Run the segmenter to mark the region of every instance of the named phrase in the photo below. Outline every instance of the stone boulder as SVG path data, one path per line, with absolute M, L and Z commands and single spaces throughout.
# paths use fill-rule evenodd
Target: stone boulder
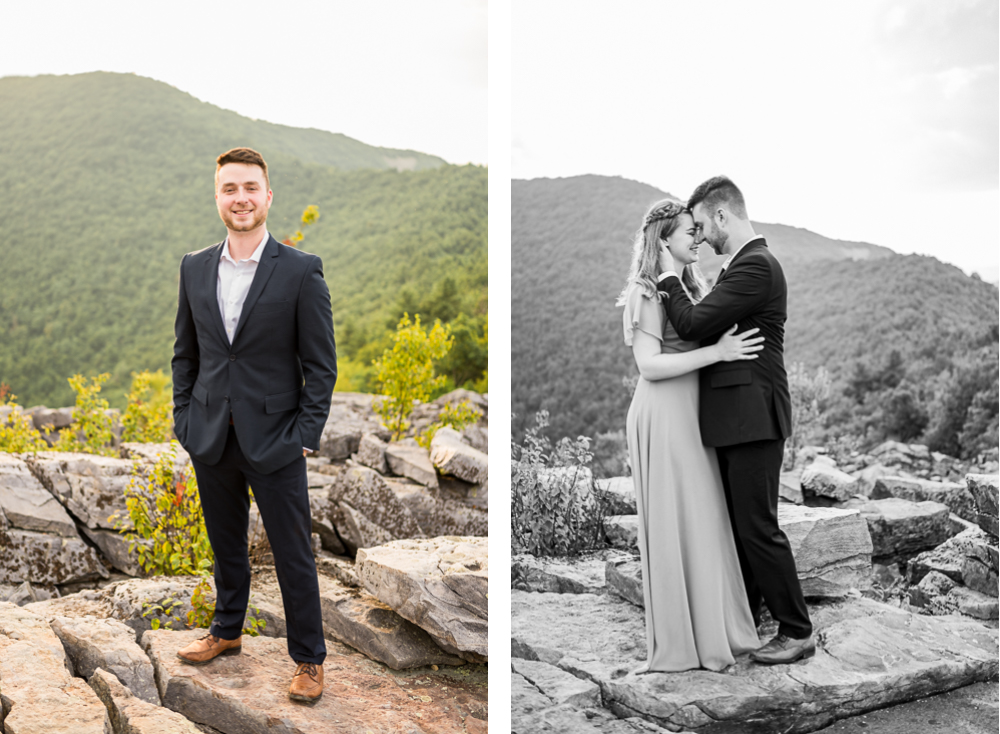
M 460 500 L 442 498 L 443 492 L 435 492 L 419 484 L 403 479 L 394 479 L 386 478 L 385 482 L 400 501 L 404 504 L 416 521 L 423 536 L 434 537 L 451 535 L 466 536 L 486 536 L 488 532 L 488 514 L 484 510 Z
M 356 561 L 357 575 L 364 588 L 403 617 L 428 632 L 442 649 L 472 662 L 485 662 L 488 657 L 488 551 L 486 538 L 462 537 L 442 537 L 424 540 L 397 540 L 379 547 L 359 550 Z
M 320 593 L 325 633 L 361 652 L 371 659 L 381 662 L 396 670 L 433 665 L 461 665 L 465 662 L 462 658 L 444 652 L 424 630 L 403 618 L 385 604 L 363 590 L 344 586 L 320 575 Z
M 375 396 L 367 394 L 334 392 L 330 410 L 321 437 L 319 451 L 320 456 L 335 460 L 347 459 L 353 454 L 358 452 L 362 436 L 366 434 L 373 434 L 383 441 L 388 441 L 391 436 L 390 432 L 382 426 L 381 420 L 374 412 L 372 406 Z
M 513 658 L 511 662 L 512 670 L 521 676 L 540 691 L 556 705 L 565 704 L 580 708 L 599 707 L 601 703 L 601 695 L 599 685 L 589 680 L 579 678 L 559 668 L 544 662 Z
M 857 510 L 850 510 L 778 504 L 778 520 L 790 543 L 803 593 L 808 597 L 839 597 L 847 595 L 852 588 L 862 590 L 871 586 L 872 562 L 872 541 L 866 521 Z
M 783 472 L 780 474 L 779 487 L 779 497 L 787 502 L 800 505 L 804 503 L 805 499 L 802 488 L 802 474 L 801 470 L 789 472 Z
M 347 552 L 339 535 L 336 525 L 338 515 L 336 503 L 330 499 L 330 485 L 319 488 L 309 490 L 312 532 L 320 537 L 321 548 L 338 555 L 343 555 Z
M 69 511 L 78 521 L 92 529 L 116 529 L 116 518 L 120 518 L 126 527 L 131 527 L 125 502 L 125 490 L 129 484 L 132 467 L 131 462 L 123 459 L 87 454 L 59 452 L 40 452 L 26 457 L 32 471 L 40 481 Z
M 109 572 L 101 562 L 95 550 L 78 537 L 69 538 L 37 532 L 9 529 L 0 531 L 0 583 L 20 583 L 30 580 L 33 584 L 52 585 L 108 578 Z
M 398 442 L 393 442 L 387 445 L 385 455 L 391 472 L 398 476 L 406 477 L 429 488 L 436 489 L 439 485 L 437 473 L 428 452 L 413 439 L 404 439 Z
M 607 585 L 610 590 L 622 598 L 640 607 L 645 606 L 641 564 L 638 559 L 631 558 L 623 561 L 607 561 L 605 568 L 605 576 Z
M 55 616 L 50 621 L 51 627 L 62 643 L 76 676 L 89 679 L 100 668 L 111 674 L 135 696 L 148 703 L 159 706 L 160 701 L 155 685 L 153 668 L 148 658 L 137 644 L 134 630 L 117 620 L 90 616 L 81 618 Z
M 1000 493 L 1000 475 L 969 474 L 965 476 L 969 492 L 972 496 L 977 516 L 972 520 L 996 540 L 1000 531 L 998 527 L 998 493 Z
M 61 642 L 45 619 L 24 608 L 7 603 L 0 603 L 0 690 L 2 694 L 0 721 L 3 731 L 13 733 L 44 732 L 48 734 L 109 734 L 111 729 L 107 711 L 101 701 L 86 682 L 73 676 Z
M 841 471 L 828 462 L 817 460 L 804 469 L 801 476 L 801 483 L 802 493 L 805 501 L 820 499 L 841 502 L 848 500 L 859 491 L 859 484 L 858 480 L 845 472 Z
M 880 463 L 873 463 L 851 474 L 858 480 L 857 494 L 864 496 L 870 497 L 877 481 L 883 477 L 897 475 L 896 470 Z
M 968 521 L 975 522 L 976 518 L 975 504 L 971 493 L 965 485 L 960 483 L 938 482 L 911 477 L 885 476 L 876 480 L 870 495 L 871 499 L 883 499 L 895 497 L 913 502 L 931 501 L 946 505 L 951 512 Z
M 383 475 L 388 473 L 389 467 L 386 458 L 386 453 L 387 444 L 374 434 L 366 433 L 361 438 L 356 456 L 356 461 L 373 469 Z
M 866 599 L 847 599 L 809 608 L 818 631 L 816 656 L 790 666 L 760 666 L 741 656 L 725 671 L 692 670 L 678 673 L 636 673 L 646 660 L 644 611 L 613 595 L 527 593 L 511 591 L 511 658 L 540 661 L 599 685 L 604 706 L 623 718 L 637 716 L 665 729 L 712 732 L 806 732 L 822 729 L 837 720 L 997 676 L 997 632 L 976 621 L 918 615 Z
M 176 650 L 204 634 L 202 630 L 182 631 L 160 630 L 145 633 L 141 644 L 153 663 L 163 704 L 190 720 L 227 734 L 365 734 L 369 732 L 450 732 L 477 731 L 474 714 L 485 716 L 486 688 L 463 684 L 456 676 L 444 678 L 425 670 L 422 676 L 386 675 L 384 669 L 335 641 L 327 642 L 328 653 L 324 666 L 326 682 L 324 696 L 313 705 L 304 705 L 288 700 L 287 691 L 294 667 L 288 656 L 286 640 L 263 637 L 244 637 L 241 655 L 221 656 L 205 666 L 184 665 L 176 657 Z M 481 685 L 485 680 L 485 674 L 468 677 Z
M 859 510 L 867 522 L 873 543 L 872 557 L 883 559 L 904 559 L 940 544 L 951 536 L 948 506 L 929 501 L 913 502 L 896 498 L 879 500 L 853 500 L 844 504 L 846 508 Z
M 484 482 L 488 476 L 488 458 L 486 454 L 463 442 L 461 434 L 448 426 L 444 426 L 436 431 L 430 446 L 430 461 L 441 473 L 454 476 L 472 484 Z
M 637 549 L 639 520 L 637 515 L 608 516 L 604 522 L 605 535 L 610 545 L 614 547 L 626 550 Z
M 590 593 L 601 594 L 606 592 L 605 567 L 608 563 L 620 562 L 632 559 L 632 554 L 615 549 L 604 549 L 573 558 L 547 557 L 536 557 L 529 554 L 516 554 L 511 557 L 511 579 L 512 587 L 527 591 L 541 591 L 561 593 Z
M 637 515 L 637 509 L 633 479 L 629 477 L 617 477 L 613 478 L 596 480 L 596 490 L 605 499 L 606 511 L 608 515 Z
M 136 696 L 113 675 L 102 669 L 98 668 L 89 679 L 89 684 L 107 710 L 113 731 L 117 733 L 122 732 L 129 734 L 200 734 L 201 729 L 181 715 L 155 704 L 150 703 Z
M 354 466 L 349 468 L 340 475 L 336 484 L 330 487 L 328 498 L 336 508 L 332 514 L 339 538 L 352 554 L 360 548 L 377 546 L 394 539 L 420 536 L 420 528 L 407 508 L 397 497 L 378 473 L 365 467 Z
M 0 529 L 11 528 L 54 534 L 69 538 L 79 538 L 75 524 L 60 502 L 32 475 L 27 464 L 13 455 L 0 453 Z

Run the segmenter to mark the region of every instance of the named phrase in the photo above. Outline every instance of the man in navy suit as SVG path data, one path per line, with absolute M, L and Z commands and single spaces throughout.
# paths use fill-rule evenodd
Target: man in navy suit
M 209 634 L 177 652 L 182 662 L 204 665 L 220 654 L 239 654 L 251 580 L 247 549 L 249 489 L 251 485 L 272 549 L 286 617 L 289 654 L 297 664 L 289 691 L 291 699 L 313 703 L 322 696 L 325 647 L 315 563 L 311 548 L 311 522 L 305 456 L 318 448 L 337 374 L 330 296 L 319 257 L 279 244 L 266 230 L 266 218 L 272 199 L 266 163 L 258 151 L 237 147 L 217 157 L 216 205 L 229 234 L 224 242 L 184 256 L 181 265 L 172 367 L 174 391 L 174 430 L 195 468 L 208 535 L 215 555 L 216 610 Z
M 779 624 L 778 635 L 750 656 L 762 664 L 788 663 L 815 654 L 812 628 L 787 538 L 777 523 L 777 505 L 784 441 L 791 433 L 791 404 L 783 356 L 784 325 L 787 318 L 787 290 L 783 272 L 761 236 L 754 233 L 741 192 L 731 180 L 720 175 L 699 185 L 687 203 L 700 236 L 718 254 L 729 255 L 712 291 L 698 303 L 691 302 L 675 272 L 668 271 L 660 275 L 659 290 L 666 295 L 668 317 L 681 338 L 712 345 L 736 322 L 742 331 L 758 328 L 765 340 L 756 360 L 717 363 L 700 370 L 700 427 L 703 443 L 716 448 L 731 521 L 751 611 L 759 625 L 762 600 Z

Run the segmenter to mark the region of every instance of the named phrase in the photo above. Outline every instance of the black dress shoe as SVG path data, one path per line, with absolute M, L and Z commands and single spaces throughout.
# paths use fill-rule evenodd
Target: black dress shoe
M 750 653 L 750 658 L 756 662 L 772 665 L 777 664 L 789 664 L 801 659 L 811 658 L 815 653 L 816 647 L 812 634 L 802 639 L 791 638 L 780 633 L 762 647 Z

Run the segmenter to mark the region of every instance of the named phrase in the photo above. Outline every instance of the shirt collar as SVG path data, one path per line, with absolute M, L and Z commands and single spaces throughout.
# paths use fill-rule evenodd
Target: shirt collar
M 248 259 L 257 263 L 259 263 L 264 248 L 269 238 L 269 233 L 265 228 L 262 240 Z M 238 264 L 230 254 L 229 245 L 229 239 L 227 235 L 220 258 L 228 260 L 234 264 Z
M 746 241 L 729 256 L 722 266 L 722 270 L 726 270 L 736 255 L 750 243 L 758 239 L 763 239 L 763 235 L 759 234 L 756 234 Z

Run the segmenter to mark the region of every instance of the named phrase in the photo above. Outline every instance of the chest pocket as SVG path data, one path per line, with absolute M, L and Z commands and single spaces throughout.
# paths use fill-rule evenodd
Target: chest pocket
M 733 370 L 719 373 L 715 373 L 710 376 L 710 384 L 712 388 L 719 388 L 752 384 L 752 372 L 749 370 Z
M 290 310 L 290 303 L 286 300 L 281 301 L 267 302 L 258 301 L 251 314 L 258 316 L 265 316 L 279 314 Z

